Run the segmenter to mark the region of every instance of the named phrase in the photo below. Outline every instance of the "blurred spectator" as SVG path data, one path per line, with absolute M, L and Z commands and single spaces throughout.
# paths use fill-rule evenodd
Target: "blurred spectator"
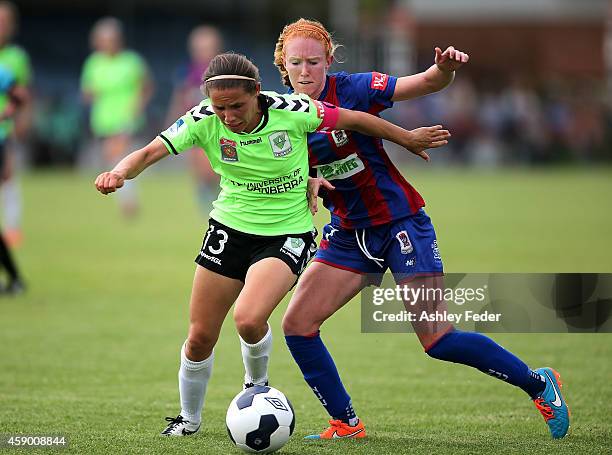
M 394 120 L 412 129 L 420 124 L 441 123 L 451 131 L 452 137 L 450 142 L 440 160 L 477 165 L 491 166 L 514 163 L 540 164 L 571 161 L 612 160 L 611 125 L 603 94 L 603 81 L 583 81 L 572 83 L 557 77 L 539 87 L 537 80 L 514 76 L 509 80 L 498 80 L 493 83 L 478 83 L 461 73 L 452 85 L 442 92 L 418 99 L 406 107 L 396 106 Z
M 26 93 L 23 103 L 14 119 L 0 121 L 0 138 L 3 142 L 6 138 L 6 156 L 2 169 L 2 194 L 3 220 L 5 229 L 3 234 L 8 246 L 17 246 L 22 242 L 21 219 L 22 206 L 21 201 L 21 193 L 18 180 L 15 173 L 19 156 L 23 156 L 24 142 L 31 124 L 31 104 L 28 89 L 31 79 L 31 70 L 28 56 L 22 48 L 11 43 L 12 38 L 17 28 L 18 13 L 14 4 L 7 1 L 0 1 L 0 64 L 12 74 L 19 88 Z M 0 98 L 0 111 L 4 110 L 9 102 L 6 93 L 1 93 Z
M 107 166 L 112 166 L 133 149 L 133 136 L 144 123 L 144 113 L 153 91 L 148 69 L 143 59 L 133 51 L 124 49 L 123 29 L 120 21 L 115 18 L 107 17 L 95 22 L 91 32 L 91 45 L 94 51 L 86 60 L 83 66 L 81 78 L 81 88 L 85 101 L 91 104 L 90 124 L 92 132 L 101 148 L 103 157 Z M 138 210 L 138 204 L 133 184 L 128 182 L 119 196 L 122 211 L 125 216 L 134 216 Z
M 221 52 L 223 47 L 221 34 L 214 26 L 202 25 L 192 29 L 188 39 L 188 49 L 190 57 L 190 61 L 186 63 L 177 70 L 174 80 L 174 87 L 167 116 L 167 124 L 173 122 L 201 101 L 204 97 L 200 89 L 202 76 L 206 70 L 212 58 Z M 212 170 L 208 160 L 202 150 L 194 147 L 188 154 L 189 164 L 196 182 L 198 203 L 202 212 L 207 215 L 211 208 L 211 204 L 218 194 L 218 177 Z
M 23 86 L 18 85 L 12 71 L 8 70 L 4 66 L 0 66 L 0 93 L 5 99 L 4 105 L 0 112 L 0 120 L 5 120 L 9 118 L 13 118 L 18 109 L 27 102 L 28 93 Z M 16 265 L 8 247 L 0 235 L 0 267 L 8 274 L 8 282 L 0 288 L 2 294 L 14 295 L 23 292 L 25 288 Z M 4 166 L 4 161 L 6 157 L 4 152 L 5 138 L 0 138 L 0 167 Z

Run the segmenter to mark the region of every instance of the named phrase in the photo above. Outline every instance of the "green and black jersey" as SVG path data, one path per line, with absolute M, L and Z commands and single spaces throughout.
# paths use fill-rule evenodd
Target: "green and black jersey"
M 217 221 L 242 232 L 266 236 L 303 233 L 312 229 L 313 225 L 306 198 L 308 167 L 307 133 L 320 129 L 327 107 L 302 95 L 283 95 L 272 92 L 262 92 L 258 100 L 264 115 L 260 123 L 251 133 L 232 133 L 214 113 L 209 99 L 203 101 L 180 118 L 169 128 L 159 135 L 170 153 L 178 154 L 195 146 L 202 147 L 215 172 L 221 176 L 221 191 L 209 215 Z

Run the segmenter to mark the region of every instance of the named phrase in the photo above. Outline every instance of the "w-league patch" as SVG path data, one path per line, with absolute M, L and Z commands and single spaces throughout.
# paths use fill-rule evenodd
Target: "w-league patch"
M 336 146 L 339 147 L 346 145 L 349 141 L 349 139 L 347 133 L 343 130 L 332 130 L 331 133 L 333 139 Z

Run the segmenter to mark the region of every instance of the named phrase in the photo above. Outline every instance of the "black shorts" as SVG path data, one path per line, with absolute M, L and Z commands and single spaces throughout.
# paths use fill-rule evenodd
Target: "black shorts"
M 265 258 L 272 257 L 278 258 L 287 264 L 297 278 L 305 268 L 307 264 L 317 251 L 316 230 L 300 234 L 290 234 L 275 236 L 264 236 L 244 233 L 228 227 L 211 218 L 209 222 L 209 227 L 205 234 L 200 252 L 194 260 L 197 264 L 221 275 L 244 282 L 249 267 L 255 263 Z

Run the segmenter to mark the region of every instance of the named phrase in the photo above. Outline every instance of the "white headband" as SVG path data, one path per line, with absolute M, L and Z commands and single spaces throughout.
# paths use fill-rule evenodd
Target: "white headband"
M 258 81 L 254 78 L 238 75 L 217 75 L 219 76 L 214 76 L 210 78 L 205 80 L 205 83 L 212 81 L 219 80 L 236 79 L 254 81 L 252 82 L 256 82 Z

